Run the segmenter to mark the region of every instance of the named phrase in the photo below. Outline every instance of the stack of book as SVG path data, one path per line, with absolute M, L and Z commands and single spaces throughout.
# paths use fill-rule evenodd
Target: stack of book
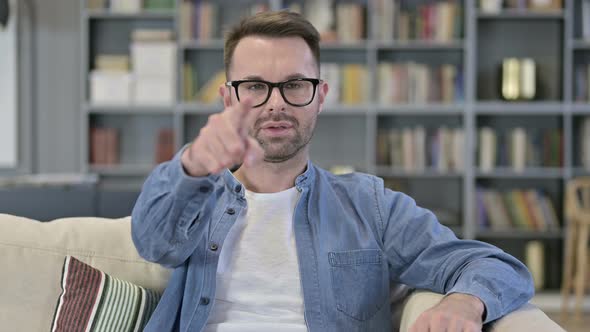
M 463 101 L 463 76 L 459 67 L 451 64 L 447 64 L 437 67 L 411 62 L 406 63 L 379 63 L 377 73 L 379 80 L 378 95 L 379 103 L 384 104 L 415 103 L 419 104 L 430 103 L 453 103 Z
M 462 38 L 463 20 L 463 9 L 460 1 L 453 0 L 447 1 L 435 1 L 426 4 L 422 3 L 417 5 L 413 1 L 381 0 L 376 0 L 378 28 L 376 32 L 378 40 L 385 42 L 395 40 L 401 41 L 420 40 L 442 42 L 448 42 Z
M 90 163 L 94 165 L 114 165 L 119 163 L 119 134 L 116 128 L 110 128 L 94 127 L 90 129 Z
M 355 64 L 321 63 L 320 70 L 322 79 L 329 83 L 330 89 L 327 96 L 326 105 L 334 105 L 338 104 L 349 105 L 358 105 L 367 102 L 369 94 L 369 76 L 365 65 Z
M 482 229 L 505 230 L 518 229 L 540 231 L 556 230 L 560 228 L 558 218 L 552 202 L 549 197 L 539 190 L 532 189 L 522 190 L 513 190 L 502 192 L 495 190 L 483 188 L 477 188 L 477 206 L 478 224 Z
M 523 172 L 526 168 L 533 167 L 563 167 L 563 137 L 561 129 L 537 129 L 533 128 L 525 129 L 520 127 L 514 128 L 503 134 L 498 134 L 493 128 L 487 127 L 481 127 L 479 131 L 479 164 L 481 172 L 491 172 L 497 167 L 508 167 L 517 172 Z
M 439 172 L 448 172 L 452 171 L 461 172 L 464 168 L 464 130 L 461 128 L 454 128 L 442 127 L 429 130 L 421 126 L 413 128 L 403 128 L 383 129 L 378 132 L 377 143 L 377 161 L 378 165 L 390 167 L 408 172 L 423 172 L 428 168 L 433 169 Z
M 135 80 L 134 98 L 135 104 L 148 105 L 170 105 L 175 102 L 176 80 L 175 72 L 176 68 L 176 45 L 173 40 L 173 34 L 171 30 L 139 29 L 134 31 L 132 36 L 131 53 L 133 72 Z

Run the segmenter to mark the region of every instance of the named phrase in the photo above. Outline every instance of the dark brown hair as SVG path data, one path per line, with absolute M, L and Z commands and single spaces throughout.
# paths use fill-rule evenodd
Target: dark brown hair
M 301 37 L 308 45 L 314 57 L 319 68 L 320 55 L 319 46 L 320 37 L 318 32 L 315 27 L 300 14 L 284 10 L 276 12 L 263 12 L 243 19 L 226 33 L 224 52 L 224 63 L 227 77 L 235 49 L 241 39 L 248 36 L 258 36 L 275 38 L 290 37 Z

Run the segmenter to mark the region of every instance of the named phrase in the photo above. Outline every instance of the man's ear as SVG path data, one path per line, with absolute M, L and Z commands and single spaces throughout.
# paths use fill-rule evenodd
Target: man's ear
M 225 83 L 224 83 L 219 86 L 219 95 L 221 96 L 224 106 L 224 108 L 231 106 L 231 88 L 226 86 Z
M 327 95 L 329 90 L 329 87 L 327 82 L 325 81 L 318 85 L 318 89 L 319 107 L 319 112 L 320 114 L 323 109 L 323 106 Z

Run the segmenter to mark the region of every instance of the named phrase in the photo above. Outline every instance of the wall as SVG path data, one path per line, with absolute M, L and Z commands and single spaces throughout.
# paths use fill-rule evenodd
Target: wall
M 11 15 L 7 26 L 0 31 L 0 74 L 0 114 L 0 168 L 17 168 L 17 154 L 17 91 L 15 82 L 17 78 L 17 58 L 16 54 L 17 46 L 16 37 L 17 33 L 16 14 L 16 2 L 13 0 L 8 3 L 11 9 Z

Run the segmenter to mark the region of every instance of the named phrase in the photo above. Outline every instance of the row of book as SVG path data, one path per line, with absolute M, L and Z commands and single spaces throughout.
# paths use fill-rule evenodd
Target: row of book
M 187 41 L 194 40 L 208 41 L 223 38 L 221 34 L 224 29 L 222 22 L 226 21 L 230 23 L 232 17 L 237 20 L 241 17 L 252 15 L 261 12 L 269 10 L 268 3 L 250 3 L 244 6 L 226 3 L 204 0 L 206 1 L 196 0 L 183 0 L 181 4 L 180 17 L 180 34 L 181 40 Z M 228 16 L 228 19 L 222 19 L 221 15 Z
M 584 117 L 581 122 L 580 127 L 579 135 L 577 138 L 580 143 L 579 152 L 581 165 L 585 170 L 590 171 L 590 117 Z
M 335 105 L 339 104 L 346 105 L 356 105 L 367 102 L 369 98 L 369 75 L 366 65 L 355 64 L 320 63 L 320 71 L 322 79 L 329 83 L 330 89 L 325 102 L 326 105 Z
M 481 127 L 478 132 L 479 146 L 479 164 L 481 171 L 486 172 L 492 171 L 496 167 L 507 167 L 517 172 L 522 172 L 529 167 L 563 167 L 563 137 L 561 129 L 541 129 L 516 127 L 506 131 L 498 132 L 494 129 L 490 127 Z
M 439 102 L 442 103 L 454 103 L 464 101 L 463 82 L 463 76 L 462 71 L 458 65 L 446 64 L 439 66 L 432 66 L 411 62 L 406 63 L 380 63 L 378 66 L 378 77 L 379 81 L 378 94 L 378 99 L 381 104 L 399 103 L 415 103 L 419 104 Z
M 452 128 L 444 127 L 429 129 L 419 126 L 412 128 L 396 128 L 379 130 L 377 138 L 377 165 L 387 166 L 408 172 L 423 172 L 428 168 L 441 172 L 455 171 L 459 172 L 464 169 L 464 130 L 460 128 Z
M 110 166 L 120 164 L 120 130 L 112 127 L 91 127 L 89 134 L 89 160 L 91 165 L 104 166 Z M 154 162 L 157 164 L 172 159 L 175 153 L 174 132 L 171 128 L 163 128 L 158 131 L 155 146 Z
M 172 30 L 138 29 L 132 32 L 132 42 L 130 48 L 130 55 L 100 54 L 96 56 L 94 67 L 90 74 L 90 100 L 92 104 L 127 105 L 131 104 L 148 105 L 172 105 L 176 99 L 176 70 L 177 48 L 173 40 L 173 34 Z
M 503 8 L 516 10 L 521 11 L 529 10 L 532 11 L 552 11 L 559 10 L 563 8 L 563 0 L 480 0 L 480 8 L 483 12 L 494 13 L 499 12 Z
M 108 10 L 117 13 L 138 13 L 143 10 L 150 11 L 172 11 L 175 7 L 175 0 L 88 0 L 87 8 L 94 10 Z
M 478 224 L 482 229 L 501 230 L 508 230 L 515 229 L 541 231 L 556 230 L 560 228 L 560 224 L 553 204 L 551 200 L 546 194 L 539 190 L 533 189 L 501 191 L 484 188 L 478 188 L 476 196 L 477 204 L 477 214 Z
M 462 38 L 463 21 L 463 9 L 461 1 L 452 0 L 444 1 L 433 1 L 430 3 L 422 3 L 410 1 L 386 0 L 376 0 L 378 28 L 376 32 L 378 40 L 386 42 L 393 40 L 403 41 L 414 40 L 420 40 L 442 42 L 446 42 L 456 40 Z
M 199 81 L 198 74 L 191 62 L 186 62 L 183 66 L 183 100 L 187 102 L 196 102 L 205 104 L 209 104 L 219 102 L 221 99 L 218 89 L 226 80 L 225 71 L 221 70 L 218 71 L 201 86 Z
M 305 1 L 303 4 L 295 2 L 288 5 L 284 9 L 300 13 L 306 17 L 314 26 L 320 34 L 321 42 L 335 42 L 348 43 L 357 42 L 367 38 L 366 34 L 367 14 L 366 5 L 362 2 L 351 2 L 328 0 L 316 0 L 314 1 Z

